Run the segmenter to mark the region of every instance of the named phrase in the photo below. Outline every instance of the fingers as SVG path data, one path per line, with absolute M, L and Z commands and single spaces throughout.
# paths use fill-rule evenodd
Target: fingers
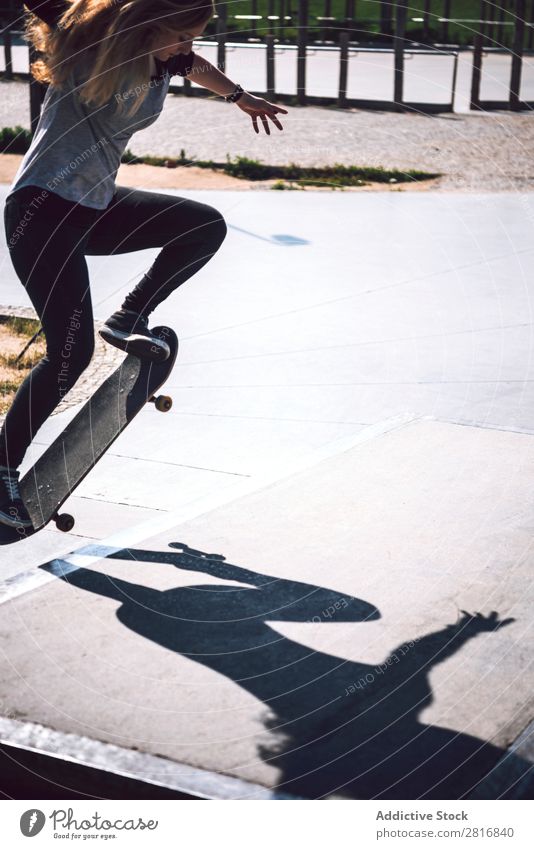
M 270 136 L 270 128 L 268 119 L 270 119 L 277 128 L 282 131 L 283 127 L 276 115 L 279 111 L 287 114 L 287 110 L 272 106 L 266 102 L 266 105 L 270 107 L 269 109 L 250 109 L 245 105 L 245 109 L 251 117 L 255 132 L 259 134 L 258 119 L 259 117 L 261 120 L 266 134 Z
M 269 123 L 267 119 L 269 118 L 277 128 L 281 131 L 283 130 L 283 126 L 273 113 L 269 112 L 261 112 L 260 115 L 265 131 L 270 136 L 270 128 Z
M 279 112 L 284 114 L 288 114 L 288 110 L 285 109 L 277 105 L 271 103 L 267 101 L 265 101 L 268 106 L 272 108 L 275 112 Z
M 272 121 L 279 130 L 283 130 L 283 127 L 281 123 L 278 119 L 275 114 L 269 114 L 269 118 L 270 117 Z
M 275 125 L 279 130 L 283 130 L 283 126 L 279 120 L 276 116 L 279 112 L 284 114 L 288 114 L 287 110 L 269 103 L 270 102 L 266 102 L 267 107 L 269 107 L 265 111 L 268 116 Z

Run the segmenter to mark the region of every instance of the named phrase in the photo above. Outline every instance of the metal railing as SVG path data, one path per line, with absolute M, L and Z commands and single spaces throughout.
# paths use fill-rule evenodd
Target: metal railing
M 391 47 L 365 47 L 355 39 L 363 32 L 351 25 L 356 9 L 356 0 L 344 0 L 345 29 L 339 29 L 340 22 L 331 15 L 333 0 L 325 0 L 325 15 L 320 17 L 321 23 L 336 34 L 336 42 L 328 48 L 338 52 L 337 95 L 326 97 L 310 94 L 307 84 L 309 53 L 316 48 L 310 38 L 310 0 L 298 0 L 297 43 L 291 48 L 297 51 L 297 84 L 296 95 L 281 93 L 276 86 L 276 54 L 289 45 L 281 45 L 279 22 L 289 19 L 293 24 L 295 12 L 290 8 L 290 0 L 268 0 L 268 20 L 263 28 L 262 46 L 265 50 L 266 62 L 265 91 L 254 92 L 280 101 L 299 104 L 335 104 L 342 109 L 351 107 L 388 109 L 398 111 L 442 112 L 453 111 L 457 76 L 458 49 L 443 47 L 429 49 L 410 41 L 407 32 L 408 0 L 397 0 L 388 5 L 389 15 L 394 10 L 394 19 L 385 14 L 380 25 L 391 28 L 392 38 Z M 520 85 L 523 55 L 529 44 L 533 26 L 525 21 L 528 0 L 515 0 L 516 15 L 513 22 L 501 18 L 489 20 L 485 14 L 489 3 L 482 0 L 480 19 L 470 22 L 474 27 L 473 65 L 470 104 L 473 109 L 509 108 L 513 109 L 532 108 L 532 104 L 520 99 Z M 405 97 L 405 58 L 414 55 L 450 56 L 454 59 L 449 100 L 440 103 L 407 101 Z M 364 52 L 373 53 L 393 53 L 393 92 L 390 100 L 349 97 L 349 58 Z M 483 58 L 489 42 L 498 45 L 496 49 L 513 54 L 508 101 L 481 101 L 480 90 Z M 227 48 L 238 46 L 229 39 L 235 34 L 231 30 L 229 10 L 236 8 L 226 3 L 219 3 L 214 23 L 217 65 L 225 69 Z M 29 80 L 31 124 L 34 131 L 46 88 L 34 80 L 29 73 L 15 75 Z M 13 79 L 13 38 L 21 33 L 9 25 L 1 31 L 6 69 L 1 75 L 4 79 Z M 182 86 L 171 85 L 170 93 L 199 96 L 210 94 L 185 80 Z M 511 31 L 511 51 L 503 48 L 500 34 L 505 30 Z M 252 2 L 254 31 L 262 16 L 257 14 L 258 6 Z M 260 39 L 256 37 L 252 43 L 240 42 L 239 46 L 253 48 Z M 426 18 L 430 13 L 428 0 L 424 0 Z M 439 18 L 442 23 L 451 22 L 451 18 Z M 30 62 L 36 58 L 30 50 Z M 450 0 L 443 8 L 451 8 Z
M 504 109 L 517 110 L 534 108 L 534 101 L 522 100 L 520 95 L 524 50 L 532 50 L 534 31 L 534 24 L 525 21 L 527 0 L 515 0 L 515 18 L 514 22 L 495 21 L 484 17 L 488 4 L 485 0 L 481 0 L 480 18 L 471 22 L 476 26 L 473 51 L 473 66 L 471 82 L 470 108 L 474 110 L 500 110 Z M 507 100 L 482 100 L 480 94 L 484 59 L 490 52 L 511 55 L 511 67 L 509 87 Z M 507 28 L 511 33 L 510 48 L 504 47 L 500 32 Z
M 413 53 L 425 53 L 407 43 L 406 29 L 407 21 L 407 0 L 380 5 L 387 8 L 387 16 L 382 18 L 382 23 L 389 18 L 391 8 L 395 8 L 395 18 L 393 48 L 395 56 L 394 71 L 394 91 L 392 100 L 348 99 L 347 94 L 349 48 L 356 35 L 365 35 L 365 30 L 354 27 L 356 0 L 344 0 L 344 17 L 341 21 L 331 16 L 332 0 L 325 0 L 324 15 L 314 19 L 329 23 L 330 34 L 336 34 L 339 52 L 339 64 L 337 105 L 341 107 L 361 107 L 399 110 L 412 109 L 425 112 L 452 111 L 453 107 L 457 70 L 457 51 L 439 49 L 425 52 L 439 55 L 453 55 L 454 65 L 450 99 L 446 103 L 414 102 L 408 103 L 403 99 L 404 79 L 404 56 L 408 49 Z M 298 0 L 297 57 L 297 104 L 302 105 L 320 102 L 336 102 L 334 98 L 318 98 L 308 94 L 306 85 L 308 49 L 311 41 L 310 32 L 312 22 L 309 9 L 309 0 Z M 220 67 L 224 67 L 225 50 L 225 35 L 228 31 L 228 8 L 226 3 L 219 3 L 217 7 L 218 17 L 218 60 Z M 267 92 L 272 97 L 275 92 L 274 81 L 274 35 L 270 33 L 265 38 L 267 46 Z M 381 48 L 380 52 L 387 52 L 387 48 Z M 360 46 L 360 52 L 365 49 Z

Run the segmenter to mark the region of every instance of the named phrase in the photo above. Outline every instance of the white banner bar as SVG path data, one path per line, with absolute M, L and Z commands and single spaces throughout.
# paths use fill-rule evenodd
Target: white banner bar
M 329 847 L 335 845 L 357 849 L 372 847 L 409 847 L 413 849 L 434 849 L 478 847 L 506 847 L 510 849 L 530 849 L 534 845 L 533 804 L 521 801 L 344 801 L 331 803 L 318 801 L 283 801 L 274 804 L 258 801 L 211 801 L 209 813 L 199 802 L 161 801 L 19 801 L 5 800 L 0 808 L 2 845 L 11 848 L 23 846 L 48 847 L 62 844 L 128 846 L 216 847 L 220 849 L 288 849 L 296 845 L 303 847 Z M 33 836 L 36 844 L 27 844 Z

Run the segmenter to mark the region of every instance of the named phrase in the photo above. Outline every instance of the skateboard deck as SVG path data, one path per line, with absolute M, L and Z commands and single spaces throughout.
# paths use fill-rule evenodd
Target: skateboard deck
M 0 523 L 0 545 L 18 541 L 31 536 L 53 520 L 61 531 L 70 531 L 74 525 L 74 519 L 69 513 L 58 514 L 59 509 L 111 445 L 148 401 L 152 401 L 159 411 L 166 412 L 172 405 L 171 397 L 155 395 L 172 371 L 178 351 L 178 339 L 173 329 L 163 326 L 152 329 L 152 333 L 165 340 L 171 349 L 170 357 L 162 362 L 147 361 L 130 354 L 93 394 L 76 415 L 20 481 L 20 491 L 33 523 L 33 528 L 12 528 Z

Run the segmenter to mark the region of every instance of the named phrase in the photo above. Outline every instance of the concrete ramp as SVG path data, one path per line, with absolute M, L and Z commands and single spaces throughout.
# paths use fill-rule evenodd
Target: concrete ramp
M 534 438 L 529 435 L 422 420 L 392 431 L 257 492 L 109 556 L 3 604 L 0 630 L 4 655 L 0 696 L 4 717 L 124 748 L 192 767 L 302 797 L 459 799 L 486 785 L 498 796 L 507 790 L 503 759 L 512 765 L 516 783 L 530 774 L 530 759 L 506 751 L 532 719 L 534 472 Z M 487 782 L 498 763 L 503 777 L 498 788 Z

